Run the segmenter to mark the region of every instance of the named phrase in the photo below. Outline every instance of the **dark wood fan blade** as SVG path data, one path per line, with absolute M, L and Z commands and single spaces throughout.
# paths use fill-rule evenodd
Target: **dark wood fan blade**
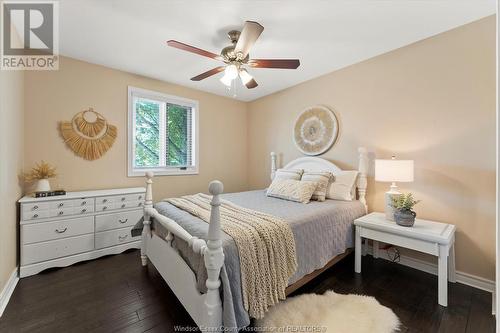
M 248 89 L 252 89 L 258 86 L 257 82 L 253 79 L 249 81 L 246 85 L 246 86 Z
M 246 21 L 242 31 L 239 37 L 236 45 L 234 51 L 235 53 L 242 52 L 242 58 L 245 58 L 249 52 L 251 48 L 259 37 L 264 29 L 264 27 L 258 23 L 253 21 Z
M 225 68 L 225 66 L 219 66 L 196 76 L 190 79 L 193 81 L 200 81 L 211 76 L 216 74 L 224 70 Z
M 269 68 L 290 69 L 295 69 L 299 67 L 301 62 L 297 59 L 253 59 L 248 62 L 249 67 L 250 66 L 256 68 Z
M 222 60 L 221 56 L 211 52 L 180 42 L 173 40 L 169 40 L 168 42 L 167 40 L 167 45 L 178 49 L 193 53 L 210 58 L 217 60 Z

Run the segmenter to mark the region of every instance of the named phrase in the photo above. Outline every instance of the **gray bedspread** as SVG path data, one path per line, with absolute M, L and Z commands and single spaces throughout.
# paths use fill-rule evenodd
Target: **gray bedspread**
M 358 201 L 349 202 L 333 200 L 322 202 L 313 201 L 308 204 L 298 203 L 275 198 L 267 197 L 264 190 L 253 191 L 225 194 L 221 198 L 243 207 L 271 214 L 284 219 L 290 224 L 295 240 L 298 264 L 298 268 L 294 276 L 288 281 L 292 284 L 307 274 L 324 266 L 329 260 L 353 246 L 353 220 L 365 214 L 364 206 Z M 222 287 L 223 291 L 224 323 L 225 328 L 239 328 L 249 325 L 250 321 L 249 317 L 243 306 L 241 291 L 240 270 L 240 261 L 236 244 L 230 236 L 222 232 L 223 249 L 225 256 L 225 264 L 221 273 Z M 160 202 L 154 205 L 158 212 L 174 220 L 193 236 L 205 239 L 209 225 L 200 219 L 166 202 Z M 174 241 L 174 245 L 197 276 L 198 287 L 201 292 L 205 292 L 206 271 L 201 255 L 195 255 L 184 241 Z M 165 230 L 153 222 L 152 226 L 159 235 L 165 235 Z

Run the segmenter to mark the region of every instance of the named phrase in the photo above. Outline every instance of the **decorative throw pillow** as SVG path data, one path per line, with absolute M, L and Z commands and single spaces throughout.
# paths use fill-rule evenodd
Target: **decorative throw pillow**
M 276 179 L 272 181 L 272 182 L 267 191 L 267 196 L 303 203 L 309 203 L 312 196 L 318 185 L 316 182 L 296 180 L 292 179 Z
M 303 169 L 278 169 L 275 174 L 273 180 L 280 179 L 289 179 L 300 180 L 302 175 L 304 171 Z
M 334 180 L 330 184 L 327 193 L 326 197 L 329 199 L 348 201 L 354 200 L 356 195 L 356 180 L 358 175 L 358 171 L 342 171 L 339 173 L 334 175 Z
M 325 201 L 328 188 L 328 186 L 333 179 L 333 176 L 331 172 L 311 172 L 305 171 L 302 176 L 301 181 L 310 181 L 317 182 L 318 186 L 313 194 L 311 199 L 319 201 Z

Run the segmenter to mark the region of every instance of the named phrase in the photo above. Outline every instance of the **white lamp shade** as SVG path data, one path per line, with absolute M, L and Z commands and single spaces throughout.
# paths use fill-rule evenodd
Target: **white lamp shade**
M 245 69 L 241 69 L 239 73 L 241 81 L 245 85 L 250 82 L 253 78 Z
M 413 182 L 414 178 L 414 160 L 397 160 L 393 159 L 389 160 L 377 159 L 375 162 L 375 180 L 382 182 Z
M 223 84 L 229 87 L 231 86 L 233 79 L 229 76 L 226 74 L 224 74 L 224 75 L 220 80 Z
M 238 75 L 238 68 L 233 64 L 229 65 L 225 68 L 225 76 L 226 76 L 231 79 L 235 79 Z

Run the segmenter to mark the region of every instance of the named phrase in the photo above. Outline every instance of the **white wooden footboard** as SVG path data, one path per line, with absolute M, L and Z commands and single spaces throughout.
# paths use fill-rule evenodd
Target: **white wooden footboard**
M 222 306 L 219 289 L 221 284 L 219 276 L 221 268 L 224 262 L 224 258 L 221 239 L 219 206 L 220 202 L 219 196 L 223 191 L 223 184 L 219 181 L 212 181 L 209 186 L 209 191 L 213 196 L 211 203 L 211 214 L 207 242 L 191 235 L 174 221 L 160 214 L 153 206 L 152 184 L 153 173 L 149 171 L 146 175 L 146 198 L 144 208 L 144 226 L 142 234 L 141 260 L 144 267 L 149 259 L 159 272 L 193 319 L 203 332 L 218 332 L 222 326 Z M 194 252 L 203 255 L 208 277 L 206 282 L 207 294 L 200 294 L 197 289 L 195 275 L 191 269 L 177 251 L 171 244 L 174 236 L 187 242 Z M 154 217 L 156 223 L 161 223 L 168 232 L 166 238 L 162 239 L 155 233 L 151 233 L 151 221 Z

